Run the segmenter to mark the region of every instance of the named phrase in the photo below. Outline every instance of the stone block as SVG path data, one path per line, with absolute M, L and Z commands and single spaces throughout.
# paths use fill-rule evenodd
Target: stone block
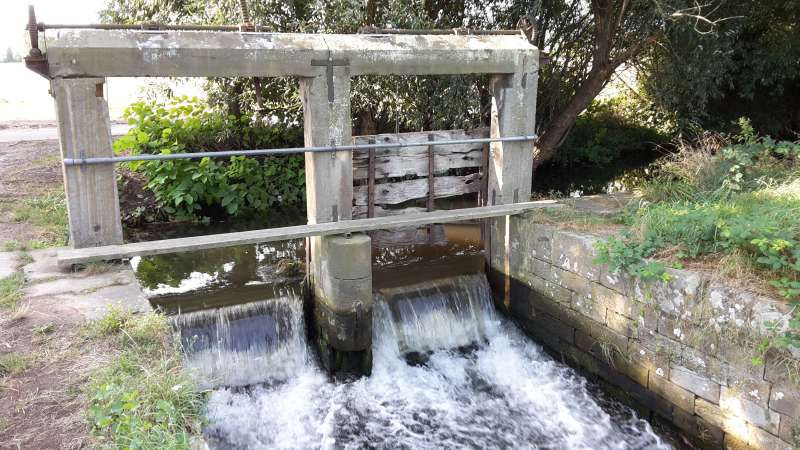
M 720 282 L 714 281 L 709 286 L 708 305 L 712 324 L 719 328 L 726 327 L 735 327 L 759 335 L 767 332 L 769 322 L 774 322 L 778 329 L 785 329 L 788 325 L 788 314 L 790 307 L 783 302 L 777 302 L 771 299 L 755 295 Z
M 615 332 L 627 337 L 637 337 L 639 328 L 637 322 L 613 311 L 608 310 L 606 316 L 606 325 Z
M 720 407 L 723 413 L 739 417 L 752 424 L 777 434 L 779 425 L 780 418 L 778 414 L 774 414 L 767 408 L 763 406 L 761 401 L 757 399 L 750 393 L 741 391 L 735 388 L 729 388 L 722 386 L 720 396 Z
M 670 373 L 669 377 L 670 381 L 683 388 L 713 403 L 719 403 L 720 397 L 720 385 L 713 381 L 682 366 L 673 364 L 670 367 Z
M 748 430 L 749 434 L 748 443 L 752 448 L 767 450 L 793 450 L 794 446 L 782 440 L 775 435 L 760 428 L 749 425 Z
M 669 401 L 677 407 L 692 414 L 695 410 L 695 395 L 691 392 L 671 382 L 666 378 L 651 372 L 649 377 L 648 386 L 650 390 L 665 399 Z
M 800 422 L 788 416 L 781 415 L 778 436 L 784 441 L 795 444 L 796 446 L 800 446 Z
M 13 252 L 0 252 L 0 279 L 6 278 L 10 276 L 16 272 L 18 261 L 17 254 Z
M 694 413 L 710 424 L 727 431 L 726 425 L 727 421 L 727 418 L 725 414 L 718 405 L 707 401 L 701 398 L 696 398 Z
M 530 255 L 538 260 L 549 262 L 551 262 L 553 234 L 556 228 L 550 225 L 538 223 L 532 223 L 528 232 L 528 237 L 530 244 Z
M 58 249 L 44 249 L 28 252 L 34 261 L 22 267 L 27 281 L 33 282 L 66 277 L 73 273 L 69 269 L 59 266 L 57 260 L 57 253 Z
M 551 334 L 559 338 L 559 340 L 571 344 L 574 342 L 574 338 L 575 330 L 561 321 L 554 317 L 544 313 L 536 315 L 531 321 L 531 324 L 539 327 Z
M 613 353 L 612 366 L 620 372 L 624 374 L 643 387 L 648 387 L 649 370 L 647 366 L 634 359 L 629 357 L 629 355 L 616 352 Z
M 730 366 L 726 363 L 712 356 L 706 354 L 699 350 L 685 346 L 682 351 L 673 362 L 692 371 L 708 378 L 721 385 L 727 385 L 730 378 Z
M 652 281 L 648 282 L 636 280 L 633 287 L 633 299 L 653 305 L 662 312 L 677 317 L 687 314 L 691 317 L 702 317 L 702 304 L 699 300 L 702 293 L 703 278 L 697 273 L 684 270 L 666 269 L 671 277 L 670 281 Z
M 530 297 L 530 302 L 535 314 L 544 313 L 556 318 L 561 317 L 563 307 L 558 304 L 558 303 L 548 296 L 540 294 L 539 292 L 533 291 Z
M 585 278 L 594 281 L 599 281 L 601 266 L 594 263 L 597 253 L 594 246 L 598 238 L 591 236 L 584 235 L 561 230 L 557 230 L 553 232 L 552 251 L 552 261 L 554 265 L 562 269 L 579 274 Z
M 27 286 L 24 290 L 25 296 L 31 298 L 43 296 L 50 296 L 71 293 L 90 293 L 106 287 L 129 284 L 138 284 L 132 271 L 128 270 L 114 270 L 108 272 L 87 276 L 83 276 L 74 273 L 71 277 L 59 278 L 49 281 L 44 281 Z
M 631 360 L 636 363 L 641 365 L 646 368 L 651 372 L 661 377 L 669 377 L 670 365 L 669 355 L 664 353 L 657 352 L 634 341 L 629 341 L 628 354 Z
M 563 287 L 536 276 L 529 276 L 525 281 L 530 288 L 543 296 L 549 297 L 553 301 L 567 305 L 571 304 L 572 296 L 572 292 Z
M 606 265 L 602 265 L 599 279 L 599 283 L 622 294 L 627 295 L 631 294 L 633 292 L 634 282 L 634 278 L 628 273 L 620 269 L 613 271 Z
M 321 291 L 317 291 L 318 302 L 325 303 L 329 309 L 335 312 L 347 313 L 359 308 L 363 308 L 372 309 L 373 298 L 371 277 L 353 280 L 324 277 L 320 280 Z
M 554 351 L 559 351 L 560 345 L 558 337 L 544 329 L 539 324 L 534 321 L 526 319 L 524 319 L 519 321 L 519 322 L 526 334 L 539 343 Z
M 553 266 L 547 261 L 544 261 L 539 259 L 531 258 L 530 260 L 531 272 L 535 275 L 549 282 L 554 282 L 553 270 L 554 270 Z
M 639 338 L 638 340 L 642 347 L 649 349 L 668 361 L 678 360 L 680 358 L 684 348 L 681 344 L 670 339 L 656 332 L 649 330 L 643 330 L 643 332 L 639 334 Z
M 636 318 L 639 311 L 638 303 L 616 291 L 596 283 L 592 283 L 592 290 L 593 298 L 608 309 L 629 318 Z
M 800 420 L 800 386 L 789 379 L 776 381 L 772 385 L 768 404 L 770 409 L 790 417 L 795 420 Z
M 730 433 L 726 433 L 724 437 L 724 446 L 725 450 L 753 450 L 744 439 L 739 438 Z
M 685 411 L 679 408 L 674 408 L 672 418 L 672 423 L 690 437 L 702 443 L 704 448 L 721 448 L 724 437 L 724 433 L 720 428 L 710 424 L 701 418 L 691 413 Z
M 593 294 L 593 283 L 588 279 L 579 274 L 553 267 L 552 274 L 554 282 L 561 286 L 582 296 L 591 297 Z
M 587 317 L 588 317 L 597 322 L 605 324 L 607 310 L 604 305 L 601 304 L 596 301 L 590 296 L 585 296 L 578 294 L 574 294 L 572 298 L 572 309 Z

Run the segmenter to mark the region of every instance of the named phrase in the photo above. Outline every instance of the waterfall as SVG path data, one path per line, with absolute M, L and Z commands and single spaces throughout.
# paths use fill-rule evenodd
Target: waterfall
M 186 366 L 203 387 L 232 386 L 241 386 L 289 378 L 310 362 L 305 335 L 302 299 L 292 291 L 282 291 L 271 299 L 176 315 L 172 320 L 173 326 L 178 330 L 185 355 Z
M 380 290 L 377 300 L 376 322 L 387 321 L 391 323 L 377 324 L 378 327 L 392 327 L 401 353 L 418 352 L 422 353 L 442 349 L 450 349 L 477 344 L 485 339 L 487 321 L 493 319 L 493 309 L 489 287 L 484 274 L 475 274 L 430 281 L 399 288 Z
M 344 382 L 332 381 L 312 364 L 280 382 L 258 385 L 246 390 L 222 388 L 213 391 L 209 399 L 207 436 L 212 449 L 309 448 L 396 448 L 419 449 L 462 448 L 657 449 L 670 449 L 633 410 L 600 395 L 575 371 L 552 359 L 510 322 L 494 313 L 486 278 L 482 275 L 456 277 L 377 292 L 373 331 L 373 368 L 371 376 Z M 423 364 L 408 364 L 408 353 L 425 353 Z

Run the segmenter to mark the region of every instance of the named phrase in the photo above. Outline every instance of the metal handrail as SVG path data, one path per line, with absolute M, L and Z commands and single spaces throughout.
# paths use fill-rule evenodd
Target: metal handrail
M 232 150 L 226 151 L 137 155 L 110 157 L 78 158 L 64 158 L 63 163 L 68 166 L 81 165 L 106 164 L 141 161 L 187 159 L 195 159 L 207 157 L 220 158 L 234 156 L 266 156 L 302 153 L 319 153 L 360 150 L 397 148 L 480 143 L 503 142 L 516 142 L 533 141 L 537 140 L 537 135 L 523 135 L 506 137 L 427 141 L 415 143 L 405 142 L 365 144 L 338 145 L 307 147 L 280 148 L 274 149 Z

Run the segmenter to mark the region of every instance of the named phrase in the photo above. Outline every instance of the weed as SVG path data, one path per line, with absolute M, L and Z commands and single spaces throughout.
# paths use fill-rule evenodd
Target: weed
M 17 222 L 26 222 L 40 230 L 42 234 L 42 239 L 32 241 L 22 244 L 16 243 L 17 250 L 26 250 L 48 246 L 55 246 L 64 245 L 67 234 L 68 224 L 65 194 L 59 190 L 50 192 L 40 196 L 23 200 L 14 208 L 13 220 Z
M 113 309 L 107 316 L 95 322 L 91 327 L 96 331 L 95 338 L 116 338 L 117 345 L 121 345 L 121 354 L 112 365 L 95 373 L 87 390 L 89 405 L 87 416 L 92 432 L 103 447 L 120 448 L 189 448 L 191 436 L 198 434 L 204 400 L 203 394 L 197 391 L 192 381 L 182 369 L 180 355 L 168 338 L 170 332 L 165 316 L 153 313 L 133 316 Z
M 17 302 L 22 298 L 22 289 L 25 283 L 24 276 L 21 272 L 17 272 L 7 277 L 0 279 L 0 308 L 8 308 L 13 309 L 17 306 Z
M 55 325 L 51 323 L 46 324 L 34 327 L 30 330 L 36 335 L 42 337 L 47 335 L 55 331 Z
M 32 359 L 25 355 L 21 355 L 13 353 L 9 353 L 0 355 L 0 376 L 12 376 L 22 372 L 28 368 Z

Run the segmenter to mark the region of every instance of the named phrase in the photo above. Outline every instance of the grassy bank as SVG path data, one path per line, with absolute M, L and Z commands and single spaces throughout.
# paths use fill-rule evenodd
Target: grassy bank
M 62 246 L 66 244 L 68 232 L 68 224 L 65 195 L 63 190 L 55 190 L 28 197 L 24 197 L 3 205 L 3 211 L 11 218 L 11 222 L 26 225 L 36 237 L 32 239 L 19 240 L 15 239 L 10 239 L 4 242 L 1 250 L 8 251 L 23 251 L 56 246 Z
M 85 325 L 84 332 L 89 339 L 109 341 L 119 352 L 119 356 L 107 367 L 95 371 L 85 391 L 88 399 L 88 418 L 92 433 L 101 447 L 140 449 L 189 449 L 194 436 L 199 435 L 204 402 L 203 394 L 196 390 L 195 385 L 183 370 L 180 355 L 174 344 L 166 319 L 163 315 L 152 313 L 134 316 L 113 309 L 105 318 Z
M 736 280 L 769 294 L 774 294 L 800 307 L 800 164 L 800 144 L 756 136 L 746 121 L 740 121 L 741 133 L 735 136 L 706 135 L 694 142 L 679 145 L 678 151 L 655 166 L 658 175 L 642 187 L 640 197 L 617 219 L 626 225 L 627 230 L 610 237 L 606 242 L 599 245 L 599 262 L 609 264 L 612 268 L 625 270 L 640 278 L 665 279 L 670 276 L 664 271 L 667 266 L 680 267 L 687 264 L 707 269 L 722 277 Z M 792 345 L 800 347 L 800 315 L 796 314 L 787 331 L 775 334 L 768 344 L 780 346 Z

